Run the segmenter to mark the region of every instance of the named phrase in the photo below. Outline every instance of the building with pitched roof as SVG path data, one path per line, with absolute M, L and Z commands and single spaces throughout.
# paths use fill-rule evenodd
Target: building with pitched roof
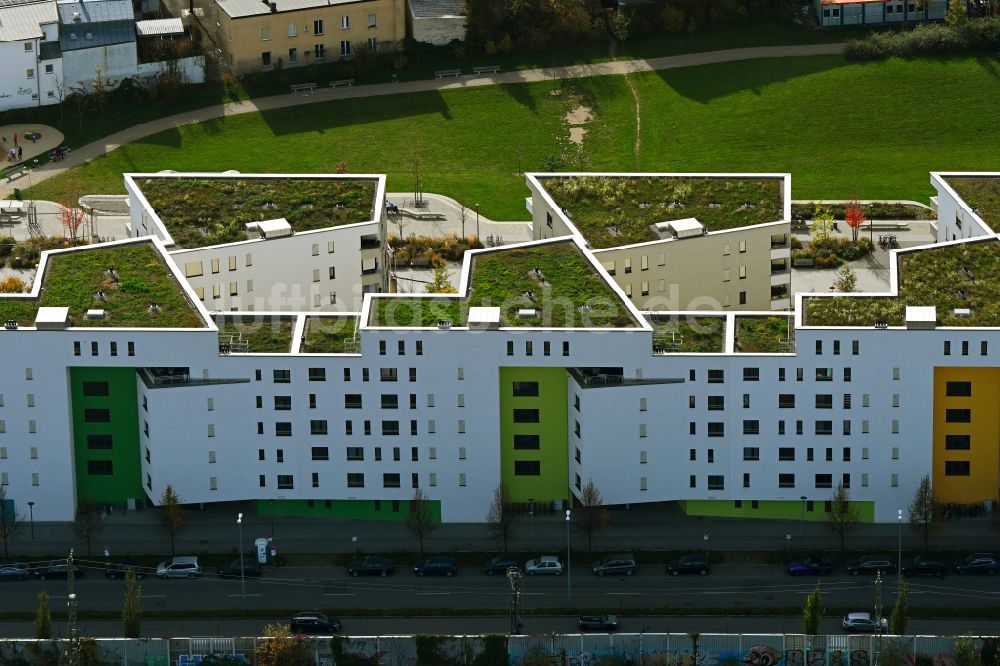
M 0 69 L 0 110 L 57 103 L 61 98 L 61 88 L 63 79 L 58 38 L 58 16 L 54 0 L 33 1 L 3 0 L 0 4 L 0 61 L 3 65 Z
M 99 76 L 106 87 L 113 87 L 123 78 L 136 76 L 138 72 L 135 19 L 131 0 L 58 0 L 57 5 L 60 28 L 59 40 L 62 52 L 64 79 L 68 88 L 92 89 L 95 81 Z

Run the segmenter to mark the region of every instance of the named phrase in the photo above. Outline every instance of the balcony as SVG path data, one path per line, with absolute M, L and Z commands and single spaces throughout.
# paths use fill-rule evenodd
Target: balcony
M 786 243 L 783 247 L 774 247 L 773 244 L 770 253 L 770 259 L 775 260 L 790 259 L 790 249 Z
M 772 271 L 770 278 L 770 285 L 773 287 L 784 285 L 789 285 L 791 280 L 791 274 L 788 270 L 776 272 Z
M 569 368 L 568 371 L 580 387 L 585 389 L 664 384 L 685 382 L 683 378 L 625 378 L 622 368 Z
M 370 275 L 378 273 L 378 264 L 377 260 L 366 260 L 368 259 L 362 261 L 361 275 Z

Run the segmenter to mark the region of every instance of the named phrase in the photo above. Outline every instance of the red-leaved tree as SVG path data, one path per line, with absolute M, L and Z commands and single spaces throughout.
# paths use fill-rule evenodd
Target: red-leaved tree
M 859 232 L 861 225 L 867 220 L 860 205 L 856 200 L 846 206 L 846 223 L 851 228 L 854 242 L 858 241 Z
M 84 212 L 79 208 L 72 208 L 65 206 L 60 206 L 60 216 L 62 224 L 70 239 L 75 242 L 78 238 L 78 231 L 84 220 Z

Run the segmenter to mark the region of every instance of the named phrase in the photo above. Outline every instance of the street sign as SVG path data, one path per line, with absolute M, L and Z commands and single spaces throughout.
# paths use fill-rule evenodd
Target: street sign
M 790 541 L 792 537 L 791 536 L 791 532 L 786 532 L 785 539 L 786 537 L 786 541 Z

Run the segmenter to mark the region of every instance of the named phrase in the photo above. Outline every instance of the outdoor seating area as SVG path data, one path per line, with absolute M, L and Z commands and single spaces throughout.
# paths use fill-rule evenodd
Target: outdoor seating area
M 460 69 L 447 69 L 445 70 L 438 70 L 434 72 L 435 79 L 440 80 L 446 78 L 452 78 L 456 77 L 461 76 L 462 73 Z
M 355 83 L 355 79 L 351 78 L 349 79 L 335 80 L 329 82 L 329 87 L 333 88 L 344 87 L 353 87 Z
M 292 94 L 303 95 L 310 95 L 314 93 L 317 87 L 316 83 L 303 83 L 301 84 L 293 84 L 290 88 Z
M 473 75 L 494 74 L 499 73 L 501 69 L 499 65 L 489 65 L 487 66 L 479 66 L 473 67 Z
M 880 249 L 884 250 L 898 248 L 899 246 L 896 235 L 880 235 L 878 239 L 878 245 Z

